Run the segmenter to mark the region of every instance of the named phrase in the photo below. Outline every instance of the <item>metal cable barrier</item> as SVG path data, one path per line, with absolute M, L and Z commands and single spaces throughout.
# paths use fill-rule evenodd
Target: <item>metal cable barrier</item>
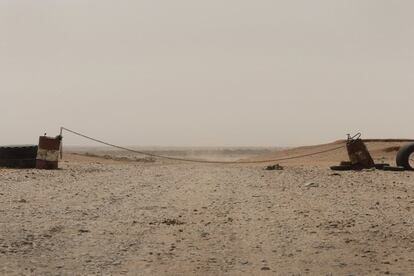
M 113 144 L 97 139 L 91 137 L 64 127 L 61 127 L 61 135 L 63 130 L 76 135 L 84 138 L 104 145 L 123 150 L 135 153 L 152 157 L 175 161 L 196 163 L 215 164 L 250 164 L 265 163 L 283 161 L 297 159 L 324 154 L 325 153 L 332 152 L 343 148 L 344 146 L 343 144 L 340 146 L 325 150 L 311 153 L 307 154 L 293 156 L 274 159 L 265 160 L 249 161 L 214 161 L 204 160 L 190 159 L 174 157 L 165 156 L 136 150 L 120 146 Z

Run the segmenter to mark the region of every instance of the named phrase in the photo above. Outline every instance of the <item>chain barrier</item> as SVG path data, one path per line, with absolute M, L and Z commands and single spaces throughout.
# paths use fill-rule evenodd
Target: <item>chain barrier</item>
M 336 151 L 344 148 L 344 144 L 340 146 L 321 151 L 305 154 L 299 155 L 280 158 L 264 160 L 248 161 L 216 161 L 202 160 L 181 158 L 175 157 L 165 156 L 147 152 L 136 150 L 113 144 L 97 139 L 64 127 L 61 127 L 61 135 L 63 132 L 63 130 L 73 134 L 95 142 L 108 146 L 119 149 L 151 157 L 169 160 L 175 161 L 196 163 L 215 164 L 251 164 L 266 163 L 283 161 L 297 159 L 324 154 L 325 153 Z

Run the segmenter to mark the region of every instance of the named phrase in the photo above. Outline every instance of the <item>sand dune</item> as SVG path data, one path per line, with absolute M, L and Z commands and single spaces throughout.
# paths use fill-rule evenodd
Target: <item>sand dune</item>
M 336 148 L 343 145 L 343 148 L 331 152 L 325 153 L 319 155 L 292 160 L 282 161 L 280 162 L 284 164 L 297 165 L 303 164 L 304 165 L 314 165 L 325 166 L 349 159 L 346 150 L 345 141 L 342 140 L 326 144 L 317 145 L 300 147 L 278 151 L 249 158 L 244 160 L 256 161 L 283 158 L 293 156 L 299 156 L 311 153 L 316 153 Z M 375 161 L 381 162 L 383 161 L 391 163 L 395 163 L 396 154 L 401 146 L 414 140 L 402 139 L 369 139 L 364 141 L 365 143 Z

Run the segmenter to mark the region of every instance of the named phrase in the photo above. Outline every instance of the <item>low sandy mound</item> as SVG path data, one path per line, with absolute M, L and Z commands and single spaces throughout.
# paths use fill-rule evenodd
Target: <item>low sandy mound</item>
M 302 165 L 307 166 L 325 166 L 336 165 L 341 161 L 347 161 L 348 157 L 345 141 L 337 141 L 332 143 L 317 145 L 300 147 L 281 150 L 277 150 L 251 157 L 241 159 L 241 161 L 262 161 L 269 160 L 269 164 L 279 163 L 282 164 L 298 166 Z M 129 156 L 131 157 L 118 157 L 117 154 L 107 154 L 106 152 L 88 153 L 64 153 L 64 162 L 67 161 L 86 163 L 98 163 L 107 164 L 131 162 L 150 163 L 157 161 L 164 161 L 163 159 Z M 371 139 L 365 141 L 368 148 L 372 156 L 377 163 L 387 162 L 385 163 L 395 164 L 395 159 L 397 152 L 402 145 L 414 141 L 412 140 L 387 140 Z M 198 159 L 213 160 L 209 158 L 197 157 L 193 157 L 190 159 Z M 286 160 L 275 160 L 278 159 L 292 158 L 299 157 L 301 158 Z M 216 161 L 223 161 L 223 157 L 221 156 Z M 257 165 L 263 165 L 262 163 Z M 315 153 L 319 154 L 313 155 Z
M 315 153 L 324 152 L 320 154 L 289 160 L 271 161 L 283 164 L 300 165 L 335 165 L 341 161 L 346 161 L 349 159 L 347 154 L 345 141 L 338 141 L 331 143 L 318 145 L 299 147 L 275 152 L 268 154 L 258 156 L 248 159 L 248 161 L 256 161 L 280 159 L 306 155 Z M 364 140 L 372 156 L 376 162 L 385 162 L 394 164 L 397 152 L 402 145 L 413 141 L 414 140 L 392 139 L 383 140 L 379 139 L 370 139 L 368 140 Z

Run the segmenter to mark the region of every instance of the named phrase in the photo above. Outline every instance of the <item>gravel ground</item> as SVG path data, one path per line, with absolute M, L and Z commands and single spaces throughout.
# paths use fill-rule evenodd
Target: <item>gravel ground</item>
M 409 172 L 393 172 L 371 171 L 334 173 L 324 166 L 304 165 L 288 165 L 281 171 L 265 171 L 261 165 L 211 165 L 156 162 L 136 162 L 105 160 L 97 158 L 67 155 L 59 170 L 52 171 L 0 169 L 0 274 L 5 275 L 271 275 L 414 275 L 414 192 L 414 174 Z

